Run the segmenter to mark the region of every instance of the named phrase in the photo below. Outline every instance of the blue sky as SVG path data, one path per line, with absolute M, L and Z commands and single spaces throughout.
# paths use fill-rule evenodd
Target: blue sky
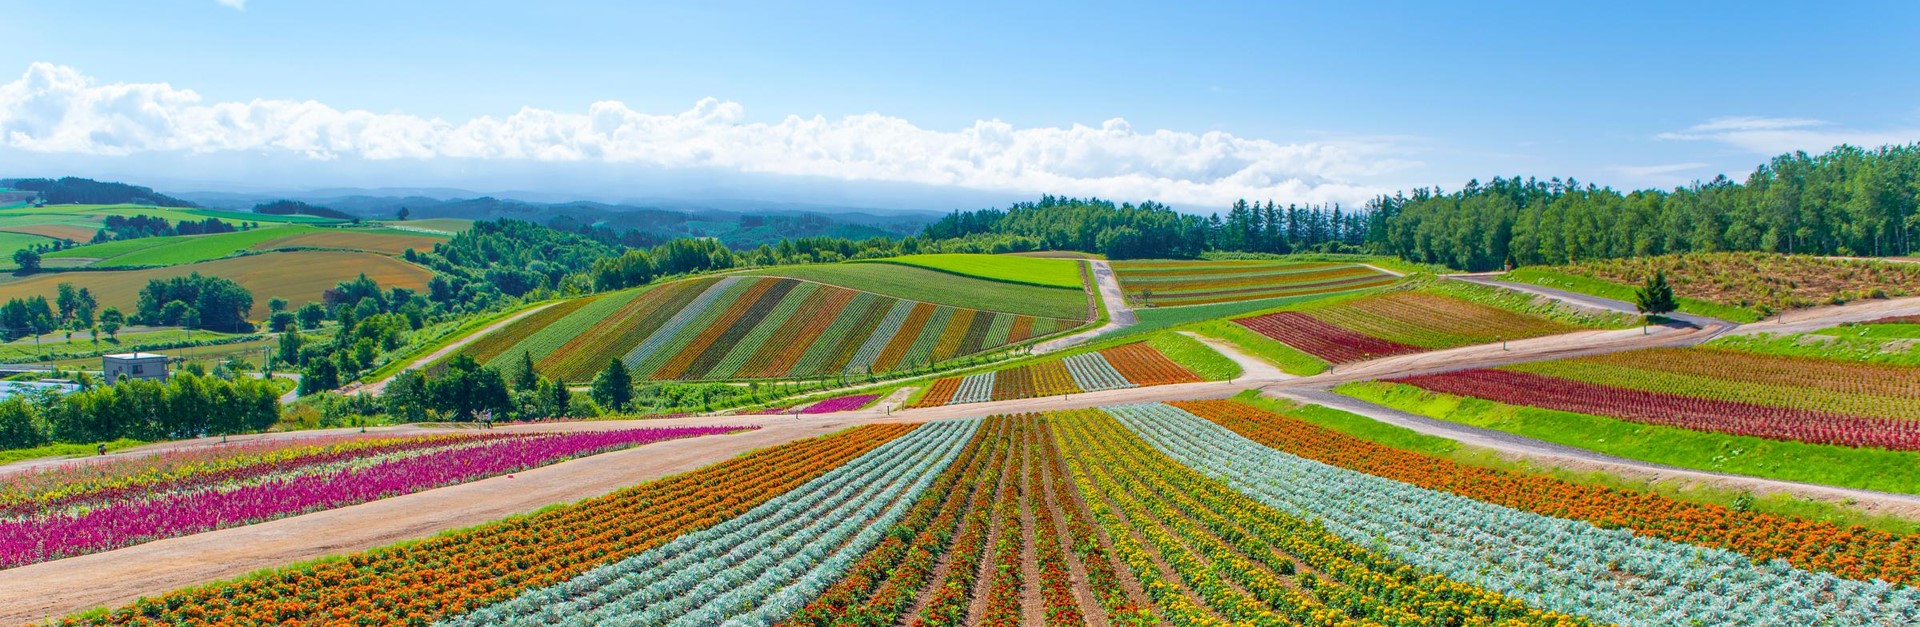
M 787 201 L 972 203 L 1052 192 L 1166 200 L 1203 209 L 1236 196 L 1352 204 L 1376 192 L 1514 174 L 1561 175 L 1623 187 L 1669 186 L 1723 172 L 1740 176 L 1781 150 L 1920 141 L 1920 3 L 1834 3 L 1826 8 L 1784 3 L 1368 3 L 1247 3 L 955 4 L 706 2 L 673 8 L 624 2 L 79 1 L 0 3 L 10 34 L 0 53 L 0 168 L 11 174 L 86 174 L 155 180 L 188 187 L 454 186 L 489 191 L 499 187 L 592 197 L 785 194 Z

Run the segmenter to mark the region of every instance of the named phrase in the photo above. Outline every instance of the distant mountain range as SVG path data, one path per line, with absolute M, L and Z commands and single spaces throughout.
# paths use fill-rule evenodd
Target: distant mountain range
M 512 192 L 490 195 L 452 188 L 323 189 L 293 192 L 193 192 L 161 194 L 148 187 L 70 177 L 58 179 L 0 179 L 0 187 L 35 193 L 48 203 L 133 204 L 252 211 L 260 205 L 276 206 L 301 203 L 366 219 L 393 219 L 403 207 L 411 218 L 518 219 L 572 231 L 601 230 L 631 245 L 648 245 L 676 237 L 714 237 L 735 248 L 751 247 L 789 237 L 831 236 L 854 239 L 912 234 L 944 214 L 938 212 L 769 201 L 640 199 L 611 202 L 577 200 L 536 192 Z

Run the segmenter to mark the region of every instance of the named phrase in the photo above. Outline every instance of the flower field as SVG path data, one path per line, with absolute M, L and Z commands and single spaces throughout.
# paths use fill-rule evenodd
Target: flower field
M 885 538 L 887 529 L 902 519 L 919 495 L 943 473 L 971 438 L 978 420 L 928 424 L 723 523 L 684 535 L 646 552 L 590 570 L 563 582 L 527 591 L 514 598 L 443 623 L 449 625 L 596 625 L 617 622 L 624 625 L 713 625 L 729 621 L 764 625 L 794 612 L 844 574 L 850 564 Z
M 1083 324 L 1079 321 L 962 308 L 901 299 L 795 279 L 759 277 L 709 277 L 569 301 L 534 314 L 473 343 L 465 351 L 496 367 L 529 354 L 543 374 L 567 381 L 588 381 L 615 358 L 632 368 L 638 380 L 708 380 L 855 375 L 910 369 L 1065 331 Z
M 222 623 L 769 625 L 1435 625 L 1892 625 L 1920 621 L 1920 589 L 1868 579 L 1880 573 L 1909 580 L 1915 571 L 1903 538 L 1463 466 L 1359 441 L 1234 402 L 1143 405 L 865 427 L 772 448 L 588 501 L 428 540 L 174 594 L 65 621 L 69 624 Z
M 1345 363 L 1409 353 L 1565 333 L 1576 329 L 1572 325 L 1435 293 L 1408 291 L 1371 296 L 1297 311 L 1287 311 L 1233 320 L 1239 325 L 1331 363 Z
M 867 394 L 834 397 L 810 404 L 800 410 L 801 414 L 815 414 L 854 410 L 864 407 L 878 399 L 878 395 Z
M 1625 286 L 1637 285 L 1657 271 L 1665 273 L 1678 296 L 1758 311 L 1762 313 L 1845 302 L 1865 298 L 1899 297 L 1920 294 L 1920 264 L 1763 253 L 1700 253 L 1663 256 L 1596 260 L 1544 269 L 1551 273 L 1589 278 Z
M 1318 521 L 1315 529 L 1371 549 L 1381 556 L 1462 585 L 1470 585 L 1538 608 L 1620 625 L 1749 624 L 1778 625 L 1844 624 L 1853 625 L 1911 624 L 1920 618 L 1920 590 L 1802 570 L 1779 561 L 1757 563 L 1741 553 L 1594 526 L 1588 522 L 1533 513 L 1319 462 L 1263 446 L 1209 421 L 1165 404 L 1107 408 L 1155 451 L 1278 512 Z
M 577 457 L 671 439 L 738 431 L 737 427 L 678 427 L 552 434 L 497 434 L 355 439 L 328 445 L 309 445 L 223 456 L 194 452 L 162 460 L 134 459 L 129 470 L 83 467 L 71 470 L 58 469 L 20 480 L 22 491 L 8 490 L 5 514 L 0 517 L 0 569 L 315 511 L 326 510 L 542 466 Z
M 591 499 L 412 543 L 353 554 L 343 559 L 293 567 L 250 578 L 180 591 L 97 614 L 65 619 L 62 624 L 152 624 L 268 623 L 425 624 L 513 598 L 524 591 L 560 583 L 601 565 L 616 562 L 665 544 L 680 535 L 721 524 L 914 430 L 907 425 L 872 425 L 757 451 L 692 471 Z
M 1201 378 L 1145 343 L 1133 343 L 1112 348 L 961 377 L 949 377 L 936 380 L 920 398 L 908 406 L 917 408 L 990 401 L 1010 400 L 1145 386 L 1200 382 Z
M 1156 307 L 1195 305 L 1330 293 L 1389 285 L 1398 278 L 1361 265 L 1314 262 L 1251 261 L 1122 261 L 1111 264 L 1128 301 Z
M 1680 349 L 1652 349 L 1565 360 L 1391 379 L 1432 391 L 1688 429 L 1822 444 L 1920 451 L 1920 368 L 1749 353 L 1705 348 Z
M 1870 529 L 1678 500 L 1654 493 L 1567 482 L 1543 475 L 1528 475 L 1475 466 L 1377 444 L 1283 415 L 1228 401 L 1191 401 L 1170 404 L 1219 424 L 1247 438 L 1286 453 L 1343 468 L 1538 514 L 1585 521 L 1605 529 L 1628 529 L 1636 534 L 1738 552 L 1759 563 L 1779 558 L 1802 569 L 1831 572 L 1851 579 L 1878 579 L 1909 586 L 1920 584 L 1920 536 L 1894 534 Z

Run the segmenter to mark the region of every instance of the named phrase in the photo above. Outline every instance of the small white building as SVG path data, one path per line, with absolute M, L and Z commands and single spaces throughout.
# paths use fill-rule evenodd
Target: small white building
M 168 376 L 167 369 L 167 355 L 137 352 L 135 353 L 107 354 L 103 356 L 103 378 L 110 383 L 119 381 L 124 378 L 139 379 L 164 379 Z

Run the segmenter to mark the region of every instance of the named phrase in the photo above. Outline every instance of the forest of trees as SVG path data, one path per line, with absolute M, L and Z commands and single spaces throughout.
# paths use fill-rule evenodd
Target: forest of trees
M 194 203 L 154 192 L 151 188 L 112 182 L 102 182 L 76 177 L 64 177 L 59 179 L 31 178 L 0 180 L 0 186 L 20 190 L 37 192 L 43 204 L 135 204 L 166 207 L 197 207 Z
M 240 376 L 229 379 L 185 371 L 163 381 L 130 379 L 108 386 L 82 380 L 83 389 L 63 395 L 44 394 L 18 395 L 0 402 L 0 449 L 33 447 L 50 442 L 94 442 L 128 438 L 147 440 L 177 439 L 258 431 L 271 427 L 280 417 L 279 393 L 269 381 Z
M 1626 193 L 1567 180 L 1495 179 L 1490 183 L 1473 182 L 1453 193 L 1422 190 L 1370 202 L 1366 242 L 1372 251 L 1469 270 L 1489 270 L 1511 265 L 1557 264 L 1589 259 L 1690 252 L 1747 251 L 1826 255 L 1895 256 L 1914 254 L 1920 241 L 1920 143 L 1868 151 L 1846 145 L 1818 155 L 1795 153 L 1778 156 L 1739 184 L 1725 177 L 1669 191 L 1645 190 Z
M 268 215 L 303 215 L 358 222 L 358 217 L 340 211 L 325 207 L 312 205 L 301 201 L 289 200 L 278 200 L 272 202 L 256 204 L 252 209 L 253 213 Z

